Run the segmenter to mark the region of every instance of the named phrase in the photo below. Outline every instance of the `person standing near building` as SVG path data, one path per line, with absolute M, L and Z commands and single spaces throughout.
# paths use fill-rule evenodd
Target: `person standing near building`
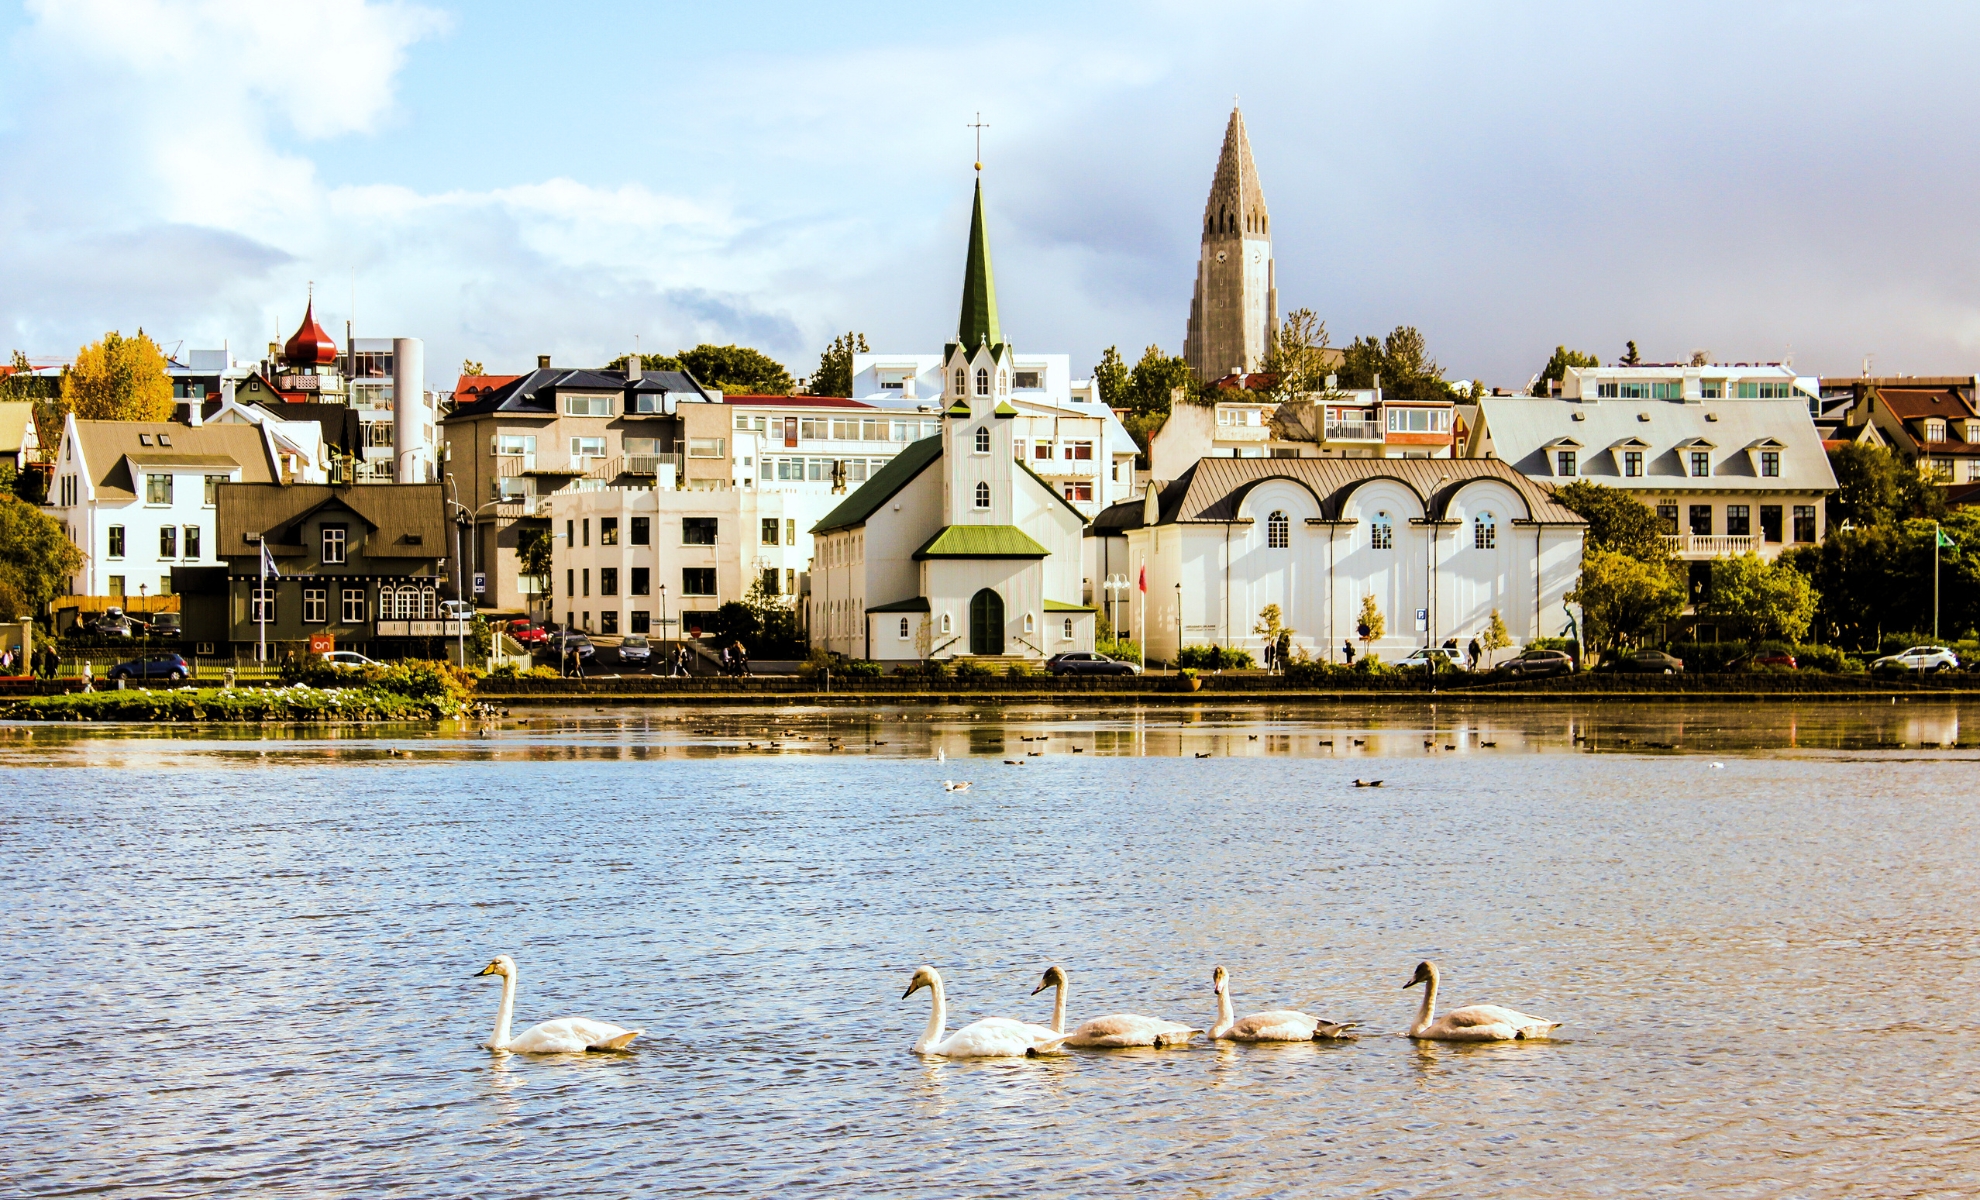
M 1355 657 L 1355 651 L 1351 639 L 1344 639 L 1343 650 L 1346 665 L 1352 667 Z
M 1482 650 L 1480 643 L 1475 635 L 1470 641 L 1467 649 L 1467 653 L 1471 670 L 1475 673 Z

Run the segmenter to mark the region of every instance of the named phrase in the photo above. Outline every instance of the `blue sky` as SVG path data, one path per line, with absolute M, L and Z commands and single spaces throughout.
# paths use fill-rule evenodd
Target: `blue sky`
M 806 373 L 833 332 L 858 328 L 880 349 L 935 349 L 955 323 L 970 179 L 972 113 L 984 112 L 988 199 L 1004 326 L 1024 351 L 1069 352 L 1082 372 L 1106 346 L 1180 348 L 1196 254 L 1196 228 L 1233 94 L 1241 96 L 1274 222 L 1282 306 L 1315 308 L 1337 341 L 1415 323 L 1452 376 L 1518 386 L 1559 342 L 1613 357 L 1631 337 L 1655 360 L 1706 350 L 1727 361 L 1793 359 L 1802 370 L 1932 373 L 1980 370 L 1980 253 L 1973 215 L 1980 128 L 1969 80 L 1980 20 L 1972 6 L 1790 3 L 752 5 L 39 0 L 0 9 L 0 341 L 52 358 L 111 328 L 248 351 L 295 326 L 308 280 L 340 337 L 355 282 L 359 334 L 423 336 L 436 385 L 463 356 L 516 370 L 546 352 L 569 364 L 708 340 L 754 343 Z

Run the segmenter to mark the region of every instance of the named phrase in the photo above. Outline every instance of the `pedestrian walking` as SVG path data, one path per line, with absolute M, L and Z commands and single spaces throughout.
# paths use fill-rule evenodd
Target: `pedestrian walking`
M 1470 640 L 1467 650 L 1471 671 L 1475 672 L 1481 653 L 1481 645 L 1475 636 Z
M 1346 666 L 1352 666 L 1355 658 L 1355 650 L 1351 640 L 1344 638 L 1343 649 Z
M 1277 647 L 1276 640 L 1267 640 L 1263 648 L 1264 667 L 1269 674 L 1274 672 Z
M 744 645 L 739 640 L 735 646 L 738 675 L 744 677 L 749 676 L 748 653 Z
M 1290 632 L 1282 630 L 1277 639 L 1274 656 L 1279 672 L 1283 674 L 1291 657 L 1291 649 Z

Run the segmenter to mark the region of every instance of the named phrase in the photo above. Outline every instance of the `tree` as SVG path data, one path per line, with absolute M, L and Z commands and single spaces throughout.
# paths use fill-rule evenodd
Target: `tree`
M 1259 612 L 1259 623 L 1253 627 L 1252 633 L 1262 636 L 1269 641 L 1275 640 L 1282 634 L 1289 637 L 1297 634 L 1295 630 L 1283 624 L 1283 612 L 1278 604 L 1268 604 Z
M 1357 338 L 1341 351 L 1341 359 L 1334 369 L 1340 386 L 1346 388 L 1371 388 L 1379 376 L 1385 399 L 1404 402 L 1441 401 L 1453 399 L 1455 392 L 1442 377 L 1442 368 L 1428 356 L 1425 338 L 1415 327 L 1397 326 L 1386 338 L 1379 340 L 1371 336 Z
M 1674 564 L 1647 562 L 1614 550 L 1585 550 L 1578 586 L 1565 597 L 1581 606 L 1583 615 L 1582 630 L 1585 641 L 1599 650 L 1609 649 L 1640 636 L 1652 626 L 1673 620 L 1682 613 L 1686 598 L 1685 580 Z
M 1752 551 L 1743 554 L 1713 561 L 1707 589 L 1695 607 L 1700 616 L 1710 616 L 1745 640 L 1775 638 L 1796 644 L 1805 639 L 1819 600 L 1807 577 L 1790 564 L 1771 562 Z
M 40 439 L 36 460 L 43 463 L 53 463 L 63 422 L 58 400 L 59 389 L 55 381 L 36 375 L 33 366 L 24 353 L 16 349 L 5 373 L 0 375 L 0 402 L 25 402 L 34 404 L 33 415 Z M 25 472 L 17 476 L 13 490 L 32 502 L 39 503 L 44 497 L 46 475 L 40 472 Z
M 1499 610 L 1495 608 L 1491 610 L 1488 626 L 1481 640 L 1481 646 L 1487 653 L 1488 668 L 1496 665 L 1495 658 L 1496 652 L 1512 646 L 1512 640 Z
M 796 383 L 785 367 L 758 350 L 734 345 L 720 346 L 704 343 L 691 350 L 684 350 L 673 356 L 641 354 L 642 369 L 648 371 L 688 371 L 703 385 L 731 394 L 762 395 L 786 395 L 793 391 Z M 606 365 L 609 370 L 623 370 L 630 360 L 630 355 L 621 355 Z
M 464 358 L 461 365 L 460 374 L 466 376 L 481 376 L 487 374 L 483 362 Z
M 166 359 L 159 347 L 140 329 L 135 337 L 126 339 L 116 331 L 107 332 L 101 340 L 79 349 L 75 361 L 63 370 L 63 384 L 58 402 L 60 412 L 89 420 L 162 421 L 171 419 L 174 409 L 171 380 L 165 373 Z
M 1385 630 L 1385 621 L 1372 592 L 1364 595 L 1357 622 L 1357 630 L 1364 643 L 1383 638 Z
M 675 356 L 642 353 L 640 357 L 642 370 L 646 372 L 680 372 L 683 367 L 679 358 Z M 614 371 L 622 371 L 628 366 L 631 356 L 622 354 L 608 362 L 604 369 Z
M 1640 366 L 1641 358 L 1636 343 L 1631 340 L 1626 343 L 1626 350 L 1624 354 L 1619 360 L 1618 365 L 1628 367 Z
M 1600 365 L 1599 358 L 1592 354 L 1569 350 L 1563 345 L 1558 345 L 1530 388 L 1532 396 L 1545 397 L 1551 394 L 1550 383 L 1563 380 L 1569 368 L 1596 367 Z
M 1330 336 L 1324 323 L 1310 310 L 1302 308 L 1289 313 L 1272 335 L 1261 371 L 1272 378 L 1265 390 L 1269 397 L 1281 403 L 1294 398 L 1325 390 L 1327 377 L 1342 355 L 1330 347 Z
M 1839 487 L 1826 500 L 1829 527 L 1838 529 L 1846 521 L 1859 528 L 1874 527 L 1895 528 L 1910 516 L 1939 517 L 1946 512 L 1944 489 L 1926 480 L 1917 470 L 1885 447 L 1850 443 L 1836 448 L 1828 455 Z
M 1689 365 L 1699 367 L 1709 365 L 1712 360 L 1712 353 L 1708 350 L 1701 349 L 1692 351 L 1689 361 Z
M 1093 369 L 1093 376 L 1102 402 L 1111 408 L 1123 408 L 1127 406 L 1130 373 L 1116 346 L 1109 346 L 1103 354 L 1101 361 Z
M 1166 355 L 1159 346 L 1150 344 L 1129 375 L 1126 407 L 1132 412 L 1143 415 L 1170 412 L 1176 389 L 1193 390 L 1194 376 L 1183 357 Z
M 1584 555 L 1593 550 L 1614 551 L 1647 563 L 1664 563 L 1671 555 L 1663 539 L 1664 529 L 1652 510 L 1624 491 L 1579 478 L 1571 483 L 1553 488 L 1553 496 L 1557 501 L 1589 523 L 1584 542 Z
M 810 394 L 822 396 L 850 397 L 853 384 L 853 357 L 855 353 L 869 353 L 870 349 L 863 333 L 850 332 L 835 338 L 822 353 L 818 367 L 808 382 L 807 389 Z
M 82 567 L 82 553 L 68 538 L 61 525 L 35 507 L 13 495 L 0 492 L 0 583 L 13 590 L 15 605 L 25 604 L 38 613 L 54 596 L 61 593 L 70 577 Z M 0 619 L 30 614 L 26 611 L 0 612 Z
M 517 554 L 518 570 L 521 575 L 539 578 L 548 577 L 552 570 L 552 559 L 553 549 L 551 536 L 548 530 L 523 530 L 518 537 Z
M 1934 561 L 1934 526 L 1930 520 L 1914 519 L 1897 526 L 1863 525 L 1846 530 L 1832 525 L 1822 543 L 1787 549 L 1779 561 L 1805 576 L 1817 597 L 1814 626 L 1821 641 L 1867 649 L 1877 647 L 1883 633 L 1931 629 Z M 1968 506 L 1950 511 L 1941 525 L 1952 546 L 1938 549 L 1940 628 L 1962 631 L 1980 627 L 1980 509 Z

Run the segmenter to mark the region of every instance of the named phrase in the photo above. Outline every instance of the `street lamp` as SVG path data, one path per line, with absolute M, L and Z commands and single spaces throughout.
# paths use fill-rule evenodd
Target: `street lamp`
M 663 646 L 668 647 L 667 651 L 671 656 L 672 650 L 667 633 L 668 626 L 666 586 L 664 582 L 658 584 L 658 590 L 660 605 L 660 629 Z M 657 545 L 657 533 L 654 538 Z M 669 675 L 672 671 L 670 666 Z
M 1181 586 L 1179 580 L 1174 586 L 1176 594 L 1176 617 L 1178 633 L 1178 640 L 1175 658 L 1175 666 L 1178 672 L 1181 668 L 1180 661 L 1180 655 L 1183 645 L 1183 620 Z
M 1131 587 L 1133 583 L 1123 574 L 1116 573 L 1107 577 L 1102 586 L 1109 595 L 1107 600 L 1110 623 L 1113 627 L 1115 639 L 1119 639 L 1121 635 L 1118 625 L 1119 610 L 1118 605 L 1121 601 L 1120 593 Z

